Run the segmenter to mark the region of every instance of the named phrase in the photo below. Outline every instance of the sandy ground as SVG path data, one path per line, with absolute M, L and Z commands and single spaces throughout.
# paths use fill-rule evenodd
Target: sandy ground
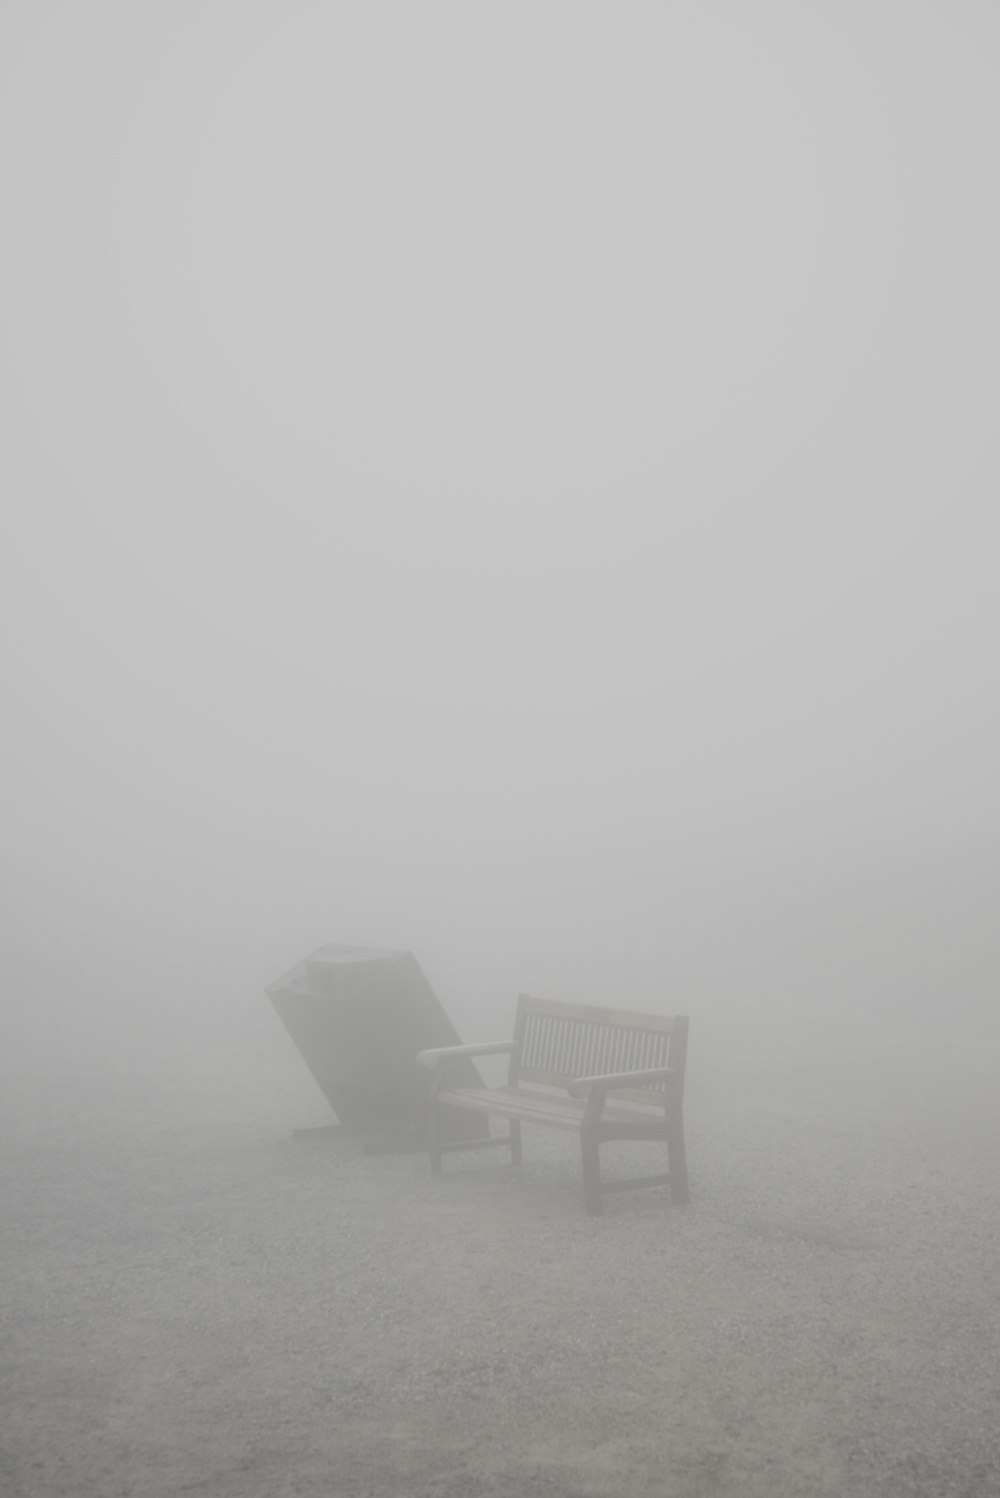
M 749 1064 L 699 1069 L 694 1037 L 688 1112 L 693 1204 L 677 1210 L 655 1191 L 610 1197 L 603 1219 L 583 1216 L 575 1140 L 529 1131 L 520 1172 L 490 1155 L 449 1161 L 447 1178 L 434 1183 L 422 1156 L 367 1157 L 354 1142 L 294 1143 L 291 1128 L 326 1121 L 325 1106 L 295 1057 L 281 1049 L 238 1063 L 220 1051 L 156 1070 L 122 1069 L 105 1077 L 7 1075 L 3 1094 L 0 1485 L 4 1498 L 340 1495 L 580 1495 L 862 1495 L 983 1497 L 1000 1494 L 1000 1119 L 991 1065 L 924 1052 L 859 1060 L 856 1041 L 814 1067 L 801 1055 L 763 1073 Z M 611 1170 L 646 1171 L 650 1145 L 608 1152 Z

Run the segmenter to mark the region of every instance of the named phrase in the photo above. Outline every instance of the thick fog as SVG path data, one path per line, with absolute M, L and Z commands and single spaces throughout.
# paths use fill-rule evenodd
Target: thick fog
M 518 990 L 763 1023 L 912 1017 L 916 1025 L 979 1027 L 997 991 L 997 692 L 998 11 L 991 3 L 703 4 L 43 4 L 7 2 L 0 17 L 4 680 L 5 1034 L 26 1065 L 73 1065 L 256 1041 L 270 1023 L 263 986 L 325 940 L 414 949 L 465 1038 L 504 1032 Z

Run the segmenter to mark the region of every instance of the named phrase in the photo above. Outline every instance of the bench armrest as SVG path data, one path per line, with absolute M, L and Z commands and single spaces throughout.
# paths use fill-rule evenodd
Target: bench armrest
M 463 1045 L 441 1048 L 421 1050 L 416 1059 L 418 1065 L 433 1070 L 449 1059 L 458 1058 L 466 1058 L 496 1054 L 504 1054 L 515 1055 L 519 1050 L 519 1046 L 513 1041 Z
M 594 1086 L 602 1092 L 628 1087 L 640 1088 L 669 1080 L 676 1075 L 676 1068 L 667 1066 L 658 1068 L 581 1078 L 569 1084 L 568 1091 L 571 1096 L 582 1098 L 587 1097 Z

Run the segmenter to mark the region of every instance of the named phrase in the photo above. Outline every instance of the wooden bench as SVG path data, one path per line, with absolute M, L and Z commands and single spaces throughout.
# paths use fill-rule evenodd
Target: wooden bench
M 604 1193 L 639 1187 L 670 1185 L 672 1204 L 689 1200 L 682 1114 L 688 1019 L 622 1011 L 542 1000 L 524 994 L 520 995 L 513 1041 L 423 1050 L 417 1062 L 432 1071 L 430 1106 L 430 1154 L 432 1173 L 440 1176 L 444 1152 L 502 1146 L 510 1148 L 513 1165 L 522 1163 L 522 1123 L 569 1130 L 580 1136 L 585 1211 L 600 1215 Z M 601 1144 L 613 1140 L 645 1140 L 666 1142 L 669 1172 L 627 1180 L 601 1181 L 599 1152 Z M 509 1119 L 509 1133 L 505 1137 L 458 1143 L 442 1142 L 441 1110 L 448 1107 L 471 1109 Z M 510 1056 L 506 1086 L 475 1089 L 448 1084 L 449 1061 L 499 1054 Z

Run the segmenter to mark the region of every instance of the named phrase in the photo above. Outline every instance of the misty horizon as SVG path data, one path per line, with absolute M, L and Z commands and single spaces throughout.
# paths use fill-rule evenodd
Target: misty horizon
M 6 13 L 5 290 L 8 938 L 4 986 L 11 1009 L 63 1008 L 70 1035 L 196 994 L 227 969 L 246 1003 L 302 952 L 329 938 L 428 951 L 466 1007 L 493 1006 L 515 986 L 600 986 L 737 1003 L 764 996 L 985 1011 L 996 993 L 996 695 L 992 685 L 996 455 L 987 404 L 997 312 L 988 65 L 989 11 L 880 6 L 839 12 L 635 11 L 614 28 L 595 13 L 538 12 L 531 32 L 445 7 L 382 29 L 364 13 L 220 6 L 193 13 L 62 12 L 47 30 L 29 8 Z

